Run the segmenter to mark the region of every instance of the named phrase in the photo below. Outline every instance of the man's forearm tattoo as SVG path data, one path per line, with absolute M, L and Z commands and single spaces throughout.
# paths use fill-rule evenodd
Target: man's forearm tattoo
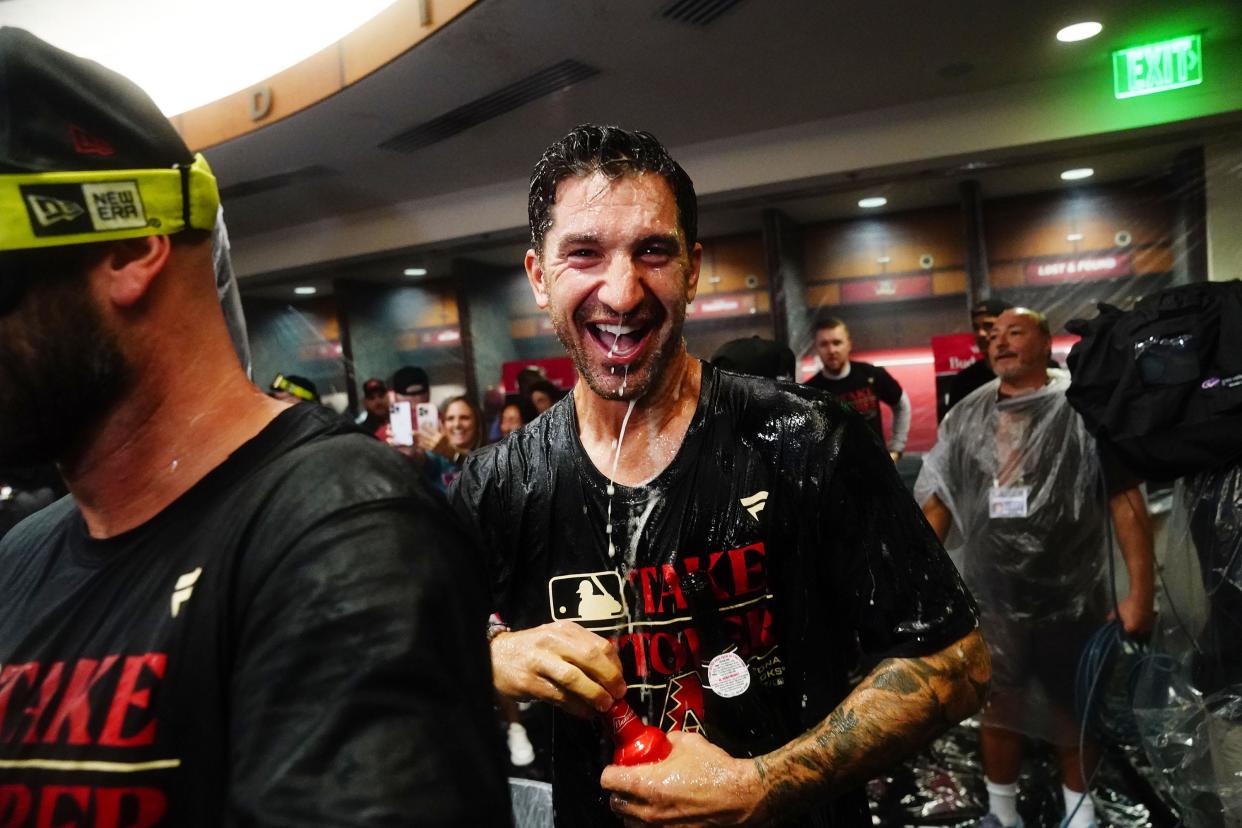
M 891 659 L 882 662 L 824 721 L 785 746 L 754 760 L 760 780 L 767 788 L 767 812 L 780 813 L 824 799 L 863 782 L 922 747 L 940 733 L 978 710 L 985 700 L 990 670 L 986 646 L 975 633 L 935 655 L 921 658 Z

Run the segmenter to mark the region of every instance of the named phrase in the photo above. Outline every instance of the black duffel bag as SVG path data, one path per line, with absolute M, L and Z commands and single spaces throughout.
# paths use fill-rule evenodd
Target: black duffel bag
M 1071 320 L 1065 328 L 1081 337 L 1067 358 L 1073 380 L 1066 395 L 1096 439 L 1114 451 L 1120 461 L 1141 477 L 1154 481 L 1169 480 L 1191 473 L 1212 469 L 1242 459 L 1242 280 L 1200 283 L 1169 289 L 1140 300 L 1131 312 L 1100 303 L 1098 316 L 1090 320 Z

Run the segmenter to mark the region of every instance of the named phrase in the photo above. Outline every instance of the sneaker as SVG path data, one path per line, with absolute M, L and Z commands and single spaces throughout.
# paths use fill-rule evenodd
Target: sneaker
M 987 813 L 980 821 L 976 823 L 976 828 L 1024 828 L 1024 823 L 1019 815 L 1017 823 L 1013 826 L 1004 826 L 998 817 L 992 813 Z
M 509 725 L 507 733 L 507 740 L 511 763 L 516 767 L 524 767 L 530 765 L 535 759 L 535 752 L 532 744 L 523 725 L 515 722 Z

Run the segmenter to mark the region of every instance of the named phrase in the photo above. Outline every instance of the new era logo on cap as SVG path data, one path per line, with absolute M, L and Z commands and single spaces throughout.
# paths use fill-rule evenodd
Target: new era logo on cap
M 85 212 L 81 206 L 72 202 L 48 196 L 33 194 L 26 196 L 27 201 L 32 217 L 37 225 L 45 228 L 60 222 L 73 220 Z
M 147 226 L 147 221 L 137 183 L 131 180 L 80 185 L 96 231 L 137 228 Z
M 75 125 L 68 125 L 69 133 L 76 153 L 108 157 L 115 155 L 115 150 L 108 142 Z
M 43 237 L 142 228 L 149 225 L 137 182 L 132 180 L 81 184 L 42 184 L 22 185 L 20 189 L 29 214 L 33 235 Z

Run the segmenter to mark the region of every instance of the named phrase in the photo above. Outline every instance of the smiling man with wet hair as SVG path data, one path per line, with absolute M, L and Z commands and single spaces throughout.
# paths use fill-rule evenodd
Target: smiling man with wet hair
M 553 753 L 555 815 L 559 825 L 754 823 L 777 820 L 816 826 L 870 826 L 861 785 L 979 707 L 988 678 L 987 657 L 976 631 L 973 603 L 865 421 L 824 393 L 793 384 L 731 374 L 688 355 L 682 333 L 686 307 L 696 294 L 701 257 L 691 179 L 650 134 L 584 124 L 548 148 L 531 177 L 531 243 L 524 260 L 535 303 L 547 312 L 582 381 L 538 420 L 470 457 L 449 499 L 480 533 L 490 554 L 494 605 L 508 627 L 494 627 L 491 651 L 496 688 L 506 696 L 556 704 Z M 605 768 L 609 737 L 601 715 L 622 697 L 648 722 L 671 732 L 672 755 L 657 765 Z M 706 573 L 708 607 L 730 642 L 718 658 L 744 665 L 731 689 L 712 682 L 683 586 L 689 572 Z M 724 695 L 738 692 L 756 716 L 722 714 Z M 870 673 L 852 692 L 847 678 L 862 660 Z M 732 756 L 712 742 L 732 744 Z

